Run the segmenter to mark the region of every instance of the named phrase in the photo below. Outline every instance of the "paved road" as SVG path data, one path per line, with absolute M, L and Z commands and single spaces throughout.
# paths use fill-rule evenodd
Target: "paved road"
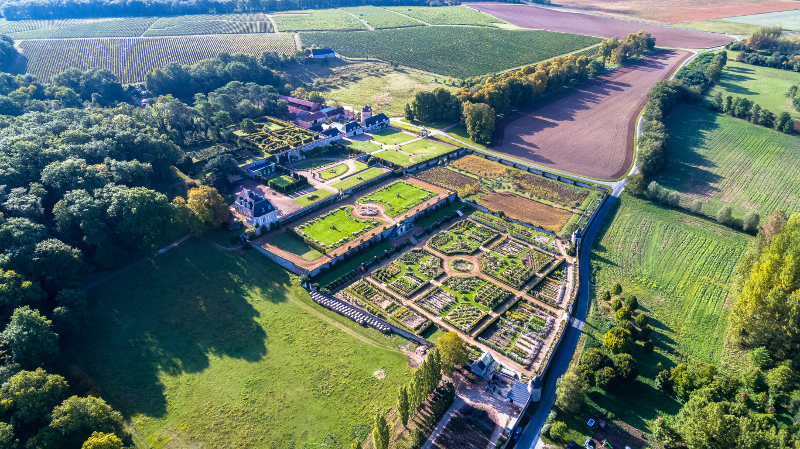
M 596 233 L 624 186 L 624 182 L 614 183 L 612 194 L 599 211 L 597 216 L 582 240 L 580 258 L 580 292 L 576 308 L 575 319 L 569 328 L 559 349 L 554 357 L 547 382 L 544 386 L 541 403 L 522 433 L 516 447 L 522 449 L 533 449 L 539 439 L 539 432 L 555 399 L 556 381 L 565 373 L 579 340 L 588 309 L 589 300 L 590 258 L 592 242 Z

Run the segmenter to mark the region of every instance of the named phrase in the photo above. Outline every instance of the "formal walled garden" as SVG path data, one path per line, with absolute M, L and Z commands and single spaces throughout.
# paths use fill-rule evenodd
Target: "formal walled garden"
M 351 214 L 352 206 L 342 206 L 318 216 L 296 227 L 295 230 L 300 237 L 306 239 L 328 250 L 337 248 L 377 227 L 381 222 L 376 219 L 362 219 L 354 218 Z
M 405 181 L 397 181 L 382 188 L 369 193 L 356 200 L 361 204 L 378 203 L 385 205 L 385 214 L 390 217 L 395 217 L 436 196 L 436 193 Z
M 406 298 L 410 297 L 423 287 L 432 279 L 436 278 L 444 272 L 442 259 L 422 249 L 412 249 L 401 256 L 395 261 L 374 271 L 371 277 L 381 284 L 385 285 L 396 293 Z

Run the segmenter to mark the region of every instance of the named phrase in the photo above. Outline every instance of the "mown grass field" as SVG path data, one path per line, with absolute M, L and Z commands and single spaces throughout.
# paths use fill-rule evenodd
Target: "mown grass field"
M 723 98 L 729 95 L 733 97 L 745 97 L 778 116 L 783 112 L 789 112 L 795 120 L 800 119 L 800 114 L 793 107 L 790 100 L 784 95 L 792 85 L 797 85 L 800 80 L 795 72 L 740 63 L 729 60 L 726 65 L 719 83 L 706 95 L 706 102 L 710 101 L 718 92 L 722 92 Z
M 672 360 L 692 359 L 719 365 L 723 362 L 723 346 L 727 330 L 729 283 L 734 268 L 750 237 L 711 222 L 672 210 L 623 194 L 595 238 L 591 258 L 591 274 L 598 295 L 617 281 L 622 285 L 624 294 L 636 294 L 641 310 L 649 314 L 658 351 Z M 601 326 L 593 321 L 590 330 Z
M 709 20 L 684 22 L 671 25 L 680 28 L 684 28 L 719 33 L 725 33 L 741 35 L 750 35 L 761 27 L 760 26 L 744 23 L 735 22 L 724 19 L 713 19 Z
M 780 25 L 787 30 L 800 30 L 800 15 L 797 10 L 784 11 L 740 16 L 727 18 L 722 20 L 741 23 L 749 24 L 761 27 L 768 26 Z
M 372 139 L 376 142 L 387 145 L 399 145 L 414 139 L 416 138 L 415 136 L 399 131 L 392 129 L 386 129 L 379 131 L 372 134 Z
M 337 211 L 313 223 L 304 223 L 297 228 L 312 240 L 316 240 L 325 245 L 331 245 L 343 238 L 348 239 L 353 239 L 352 233 L 356 232 L 365 228 L 374 227 L 371 223 L 356 221 L 349 218 L 344 210 L 337 210 Z
M 327 190 L 319 189 L 312 192 L 304 195 L 293 199 L 293 201 L 303 207 L 308 206 L 316 202 L 326 198 L 332 195 L 333 193 Z
M 375 411 L 393 406 L 398 386 L 407 381 L 407 357 L 395 348 L 405 341 L 362 327 L 314 304 L 291 276 L 255 251 L 221 253 L 193 239 L 182 245 L 90 291 L 90 312 L 93 326 L 87 328 L 72 354 L 100 385 L 104 395 L 156 449 L 202 447 L 221 448 L 264 447 L 348 447 L 355 436 L 365 437 L 372 425 Z M 372 374 L 383 369 L 387 377 L 380 381 Z
M 760 213 L 763 223 L 772 211 L 783 208 L 790 213 L 800 209 L 800 142 L 797 138 L 726 116 L 698 106 L 678 106 L 666 120 L 667 130 L 670 135 L 670 154 L 667 169 L 656 178 L 658 183 L 683 195 L 682 204 L 688 207 L 696 197 L 704 201 L 702 213 L 714 217 L 718 209 L 727 203 L 734 208 L 734 216 L 742 217 L 748 210 L 755 210 Z
M 430 155 L 437 156 L 455 150 L 452 147 L 425 139 L 421 139 L 400 146 L 400 149 L 405 152 L 417 155 Z
M 331 183 L 331 187 L 341 190 L 345 190 L 356 185 L 374 178 L 384 173 L 386 171 L 381 169 L 376 168 L 372 168 L 362 172 L 357 175 L 351 176 L 345 179 L 332 184 Z M 357 177 L 360 176 L 360 179 Z
M 311 31 L 334 30 L 366 30 L 367 26 L 351 14 L 339 9 L 330 9 L 310 10 L 280 12 L 272 16 L 277 25 L 277 30 L 281 32 L 290 31 Z
M 349 171 L 349 166 L 343 163 L 327 169 L 319 171 L 318 174 L 321 178 L 327 181 L 342 175 Z
M 375 142 L 371 141 L 362 141 L 358 140 L 350 141 L 343 140 L 339 142 L 346 146 L 348 146 L 359 150 L 368 153 L 379 151 L 382 147 L 381 145 Z
M 398 215 L 407 209 L 420 202 L 420 200 L 423 196 L 433 193 L 428 190 L 408 182 L 398 181 L 364 195 L 357 200 L 360 204 L 377 203 L 383 204 L 387 209 L 383 212 L 388 216 L 393 217 Z
M 273 239 L 271 243 L 282 250 L 298 256 L 305 260 L 312 261 L 322 256 L 322 253 L 308 246 L 297 238 L 281 238 L 279 239 Z
M 409 155 L 400 152 L 396 150 L 384 150 L 373 154 L 377 157 L 381 158 L 398 165 L 405 166 L 409 166 L 413 164 L 411 160 Z M 414 162 L 418 162 L 424 160 L 424 158 L 416 158 Z
M 514 31 L 484 27 L 466 27 L 437 26 L 433 27 L 417 27 L 356 33 L 348 32 L 315 32 L 301 33 L 301 40 L 305 46 L 329 47 L 345 56 L 358 58 L 371 57 L 438 74 L 461 78 L 482 75 L 509 68 L 533 63 L 590 46 L 601 41 L 594 37 L 536 30 Z

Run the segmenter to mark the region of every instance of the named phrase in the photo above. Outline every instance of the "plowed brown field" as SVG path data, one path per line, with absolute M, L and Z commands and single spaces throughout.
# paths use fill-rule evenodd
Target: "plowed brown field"
M 594 15 L 568 12 L 532 6 L 503 3 L 469 3 L 470 7 L 521 27 L 595 36 L 604 38 L 617 37 L 623 38 L 629 34 L 644 30 L 656 38 L 656 45 L 663 47 L 686 48 L 706 48 L 719 46 L 734 41 L 732 37 L 724 35 L 695 31 L 684 30 L 643 23 L 621 20 Z
M 550 206 L 521 196 L 510 192 L 491 192 L 482 196 L 477 202 L 480 205 L 495 211 L 504 211 L 507 216 L 511 218 L 532 223 L 535 225 L 558 231 L 565 225 L 572 215 L 572 213 L 568 211 Z
M 729 0 L 631 0 L 558 0 L 558 5 L 592 13 L 603 14 L 643 21 L 665 23 L 675 23 L 687 21 L 695 21 L 724 18 L 728 17 L 800 9 L 800 5 L 791 1 Z
M 491 150 L 547 167 L 598 179 L 616 179 L 625 175 L 633 160 L 635 127 L 638 114 L 644 106 L 649 89 L 657 82 L 666 78 L 689 56 L 689 52 L 678 50 L 664 50 L 646 58 L 638 63 L 618 69 L 600 78 L 602 85 L 593 80 L 582 86 L 555 95 L 528 109 L 519 112 L 497 122 Z

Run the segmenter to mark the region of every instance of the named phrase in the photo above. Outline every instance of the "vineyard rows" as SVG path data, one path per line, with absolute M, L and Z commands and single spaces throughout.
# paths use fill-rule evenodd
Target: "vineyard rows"
M 200 60 L 215 57 L 220 53 L 241 53 L 257 56 L 264 51 L 273 51 L 283 54 L 291 54 L 295 49 L 295 42 L 290 34 L 252 34 L 248 35 L 234 35 L 146 38 L 129 39 L 117 38 L 71 40 L 34 40 L 20 42 L 19 47 L 24 57 L 19 58 L 11 73 L 18 74 L 28 72 L 37 76 L 40 81 L 48 81 L 52 76 L 72 67 L 84 70 L 95 68 L 107 69 L 119 77 L 122 83 L 143 82 L 147 73 L 152 69 L 162 67 L 168 63 L 192 64 Z
M 0 34 L 9 34 L 17 32 L 29 31 L 47 28 L 56 28 L 97 22 L 100 20 L 94 19 L 57 19 L 55 20 L 32 20 L 12 21 L 0 20 Z
M 591 269 L 599 292 L 615 282 L 622 283 L 624 292 L 635 294 L 654 320 L 663 324 L 667 336 L 675 340 L 675 349 L 684 356 L 708 363 L 719 363 L 723 348 L 727 326 L 728 307 L 723 306 L 729 294 L 729 284 L 734 267 L 747 245 L 746 236 L 708 222 L 689 218 L 678 212 L 664 209 L 633 197 L 623 196 L 612 226 L 608 220 L 599 232 L 592 251 Z
M 81 24 L 67 26 L 48 28 L 44 28 L 10 34 L 11 38 L 18 39 L 57 38 L 85 38 L 108 37 L 139 37 L 157 20 L 154 18 L 126 18 L 124 19 L 113 19 Z
M 273 31 L 271 23 L 266 15 L 262 13 L 256 14 L 201 15 L 166 18 L 159 18 L 143 35 L 148 36 L 164 36 L 210 34 L 234 34 L 267 33 Z
M 365 33 L 327 32 L 323 33 L 300 33 L 305 46 L 330 47 L 347 57 L 371 57 L 439 74 L 462 78 L 480 75 L 536 62 L 583 48 L 599 42 L 598 38 L 537 30 L 512 31 L 485 27 L 460 27 L 436 26 L 381 30 Z M 279 22 L 278 29 L 283 29 Z

